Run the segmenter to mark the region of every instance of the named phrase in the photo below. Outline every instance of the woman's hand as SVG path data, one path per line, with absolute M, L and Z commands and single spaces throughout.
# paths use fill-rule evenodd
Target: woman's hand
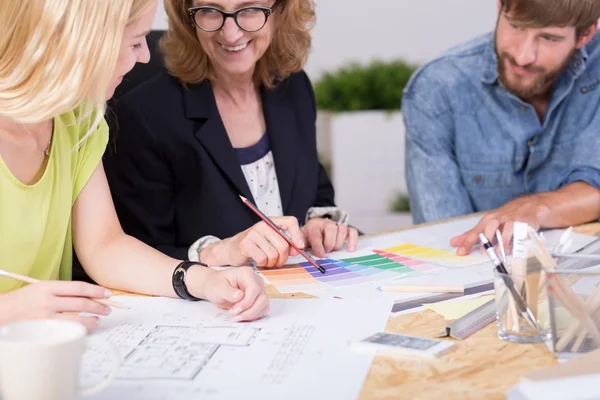
M 112 310 L 108 307 L 95 302 L 90 299 L 105 299 L 111 296 L 110 291 L 102 287 L 82 282 L 60 281 L 46 281 L 28 285 L 22 288 L 0 295 L 0 325 L 28 319 L 62 319 L 75 321 L 85 325 L 89 330 L 97 327 L 100 318 L 96 316 L 80 316 L 79 313 L 86 313 L 100 315 L 108 315 Z
M 269 301 L 263 279 L 249 267 L 233 268 L 217 271 L 204 267 L 193 267 L 188 270 L 186 281 L 187 288 L 193 296 L 207 300 L 222 309 L 229 310 L 233 317 L 233 321 L 251 321 L 266 315 L 269 311 Z
M 260 222 L 250 228 L 232 237 L 213 244 L 200 252 L 200 261 L 210 265 L 225 265 L 238 266 L 247 265 L 250 260 L 254 260 L 257 266 L 264 267 L 281 267 L 287 262 L 288 257 L 298 255 L 297 251 L 273 229 L 264 222 Z M 304 236 L 295 217 L 275 217 L 270 219 L 280 228 L 288 233 L 294 243 L 301 249 L 305 248 Z
M 355 228 L 347 227 L 346 225 L 338 224 L 330 219 L 318 218 L 313 218 L 308 220 L 302 229 L 308 245 L 316 256 L 323 258 L 328 253 L 335 250 L 340 250 L 346 241 L 348 242 L 348 251 L 355 251 L 358 243 L 358 232 Z

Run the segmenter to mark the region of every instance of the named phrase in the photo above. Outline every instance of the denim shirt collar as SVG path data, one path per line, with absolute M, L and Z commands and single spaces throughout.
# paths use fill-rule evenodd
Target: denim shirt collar
M 495 38 L 496 37 L 492 36 L 492 40 L 488 42 L 484 52 L 485 56 L 485 63 L 481 80 L 484 84 L 492 85 L 496 83 L 498 79 L 497 58 L 496 53 L 494 48 Z
M 485 64 L 482 75 L 481 81 L 485 84 L 492 85 L 496 83 L 498 79 L 497 56 L 494 47 L 495 38 L 493 37 L 486 47 L 485 52 Z M 575 79 L 581 75 L 585 70 L 586 64 L 588 57 L 588 52 L 585 46 L 575 52 L 566 70 L 563 74 L 566 73 L 570 74 L 573 79 Z

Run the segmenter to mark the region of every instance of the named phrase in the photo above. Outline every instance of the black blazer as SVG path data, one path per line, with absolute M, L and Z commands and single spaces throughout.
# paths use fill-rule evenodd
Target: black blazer
M 253 199 L 235 152 L 230 142 L 218 110 L 211 85 L 208 80 L 185 88 L 173 77 L 163 72 L 128 93 L 118 100 L 116 109 L 118 129 L 114 130 L 105 161 L 105 166 L 116 209 L 125 232 L 173 257 L 186 259 L 189 246 L 199 238 L 209 234 L 223 239 L 234 235 L 261 221 L 239 199 L 238 194 Z M 297 217 L 301 225 L 310 206 L 334 206 L 334 189 L 317 156 L 315 124 L 317 110 L 310 80 L 304 72 L 299 72 L 281 82 L 272 90 L 262 90 L 263 109 L 278 179 L 284 214 Z

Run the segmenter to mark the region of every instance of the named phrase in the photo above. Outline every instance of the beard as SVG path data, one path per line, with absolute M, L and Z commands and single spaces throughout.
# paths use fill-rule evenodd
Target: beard
M 568 57 L 556 68 L 550 70 L 540 66 L 530 65 L 519 65 L 513 56 L 505 52 L 499 51 L 497 44 L 497 39 L 494 44 L 497 61 L 498 78 L 502 86 L 509 92 L 525 101 L 534 98 L 545 95 L 558 77 L 568 66 L 572 58 L 577 48 L 573 48 Z M 508 71 L 508 64 L 515 65 L 528 72 L 536 73 L 529 78 L 529 83 L 524 79 Z

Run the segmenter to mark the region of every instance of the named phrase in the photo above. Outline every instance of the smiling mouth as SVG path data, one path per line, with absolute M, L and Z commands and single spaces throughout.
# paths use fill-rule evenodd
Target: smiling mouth
M 244 50 L 249 45 L 251 41 L 246 42 L 246 43 L 235 46 L 227 46 L 223 44 L 220 43 L 221 48 L 229 52 L 238 52 Z

